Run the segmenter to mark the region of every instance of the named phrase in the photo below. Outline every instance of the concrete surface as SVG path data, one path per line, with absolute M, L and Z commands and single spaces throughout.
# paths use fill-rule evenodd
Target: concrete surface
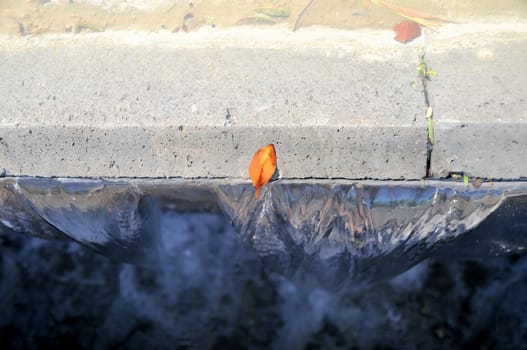
M 286 28 L 260 29 L 248 27 L 228 29 L 204 29 L 190 33 L 157 33 L 115 32 L 17 37 L 0 36 L 0 165 L 9 175 L 64 176 L 182 177 L 189 178 L 211 177 L 248 179 L 247 168 L 254 151 L 269 143 L 275 143 L 281 176 L 285 178 L 420 179 L 426 175 L 426 140 L 425 99 L 416 70 L 420 51 L 424 49 L 429 66 L 438 73 L 427 86 L 434 113 L 436 134 L 431 167 L 433 175 L 443 177 L 452 172 L 466 172 L 472 176 L 513 179 L 527 176 L 527 167 L 521 153 L 527 149 L 526 78 L 521 73 L 526 66 L 527 24 L 516 23 L 512 25 L 476 26 L 454 24 L 442 27 L 438 33 L 425 30 L 424 36 L 406 46 L 395 41 L 390 31 L 348 31 L 314 28 L 292 32 Z
M 527 67 L 527 31 L 486 32 L 484 36 L 480 31 L 473 31 L 460 38 L 438 38 L 426 46 L 426 61 L 439 74 L 432 78 L 428 91 L 434 111 L 436 143 L 432 153 L 432 172 L 434 176 L 445 177 L 451 172 L 462 172 L 481 177 L 514 179 L 527 176 L 527 164 L 525 156 L 527 149 L 527 77 L 524 73 Z
M 209 30 L 186 34 L 157 34 L 113 33 L 15 38 L 3 38 L 0 53 L 0 94 L 3 98 L 0 113 L 0 163 L 10 175 L 66 176 L 215 177 L 247 178 L 247 168 L 254 151 L 270 142 L 276 145 L 281 176 L 288 178 L 421 178 L 425 175 L 426 123 L 420 116 L 424 108 L 420 82 L 415 72 L 418 60 L 417 49 L 393 43 L 390 37 L 369 45 L 355 33 L 321 30 L 296 35 L 284 30 L 233 29 L 229 30 Z

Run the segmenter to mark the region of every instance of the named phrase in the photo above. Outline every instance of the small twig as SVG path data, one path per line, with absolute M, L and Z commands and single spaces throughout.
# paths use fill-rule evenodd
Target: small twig
M 306 11 L 312 4 L 315 1 L 313 0 L 309 0 L 307 4 L 299 14 L 293 28 L 293 32 L 297 30 L 298 28 L 299 23 L 302 17 Z

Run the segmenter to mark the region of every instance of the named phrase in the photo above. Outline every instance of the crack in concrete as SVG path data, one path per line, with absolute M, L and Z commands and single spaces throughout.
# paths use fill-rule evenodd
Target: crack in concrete
M 426 150 L 427 154 L 426 161 L 426 173 L 425 177 L 428 178 L 432 176 L 431 169 L 431 161 L 433 149 L 434 141 L 433 116 L 432 107 L 430 106 L 430 102 L 428 88 L 428 83 L 431 81 L 430 78 L 431 75 L 435 75 L 435 72 L 429 69 L 426 63 L 425 58 L 425 52 L 421 50 L 419 53 L 419 62 L 417 70 L 418 74 L 421 79 L 422 86 L 424 99 L 426 108 L 425 115 L 427 122 L 427 145 Z

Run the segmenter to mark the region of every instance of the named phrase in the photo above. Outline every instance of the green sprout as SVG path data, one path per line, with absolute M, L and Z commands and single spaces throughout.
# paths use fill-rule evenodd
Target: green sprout
M 435 142 L 434 128 L 433 111 L 431 107 L 428 107 L 426 112 L 426 116 L 428 132 L 428 139 L 430 144 L 433 145 Z
M 436 76 L 437 72 L 428 68 L 426 63 L 424 59 L 424 55 L 421 55 L 419 59 L 419 63 L 417 69 L 418 76 L 422 79 L 430 79 L 431 76 Z

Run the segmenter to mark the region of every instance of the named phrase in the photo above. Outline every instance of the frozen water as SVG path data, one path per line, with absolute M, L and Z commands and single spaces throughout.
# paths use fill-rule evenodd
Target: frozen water
M 527 304 L 527 265 L 525 256 L 490 258 L 524 250 L 526 246 L 527 210 L 522 186 L 497 186 L 481 189 L 429 184 L 414 184 L 382 186 L 371 183 L 312 183 L 278 182 L 266 187 L 258 201 L 249 185 L 220 182 L 150 181 L 115 182 L 79 180 L 3 179 L 0 188 L 0 220 L 5 223 L 0 230 L 0 348 L 172 348 L 176 346 L 200 349 L 228 348 L 299 349 L 402 346 L 406 348 L 521 347 L 526 331 L 524 312 Z M 69 238 L 79 243 L 32 239 L 18 232 L 53 238 Z M 97 250 L 113 260 L 92 253 L 82 246 Z M 478 259 L 466 263 L 459 258 Z
M 201 273 L 200 263 L 214 263 L 200 261 L 196 257 L 213 248 L 233 251 L 233 247 L 223 245 L 228 235 L 238 242 L 243 242 L 242 250 L 245 254 L 256 253 L 268 270 L 297 280 L 312 279 L 328 289 L 341 288 L 357 281 L 373 281 L 401 273 L 429 256 L 441 246 L 462 238 L 464 234 L 477 226 L 508 198 L 525 196 L 526 187 L 516 186 L 491 185 L 477 189 L 449 183 L 398 183 L 336 182 L 322 181 L 309 183 L 281 181 L 268 185 L 259 199 L 255 199 L 252 187 L 241 183 L 228 184 L 224 181 L 140 181 L 113 181 L 74 179 L 43 179 L 22 178 L 2 180 L 3 185 L 0 189 L 0 228 L 52 238 L 66 237 L 98 251 L 114 259 L 150 267 L 178 265 L 190 275 Z M 498 252 L 509 253 L 525 249 L 525 235 L 515 236 L 505 233 L 479 243 L 479 255 Z M 189 212 L 202 213 L 192 236 L 180 234 L 189 230 L 187 221 L 173 219 L 173 215 Z M 225 214 L 232 226 L 226 227 L 219 218 Z M 204 235 L 211 227 L 215 227 L 216 235 Z

